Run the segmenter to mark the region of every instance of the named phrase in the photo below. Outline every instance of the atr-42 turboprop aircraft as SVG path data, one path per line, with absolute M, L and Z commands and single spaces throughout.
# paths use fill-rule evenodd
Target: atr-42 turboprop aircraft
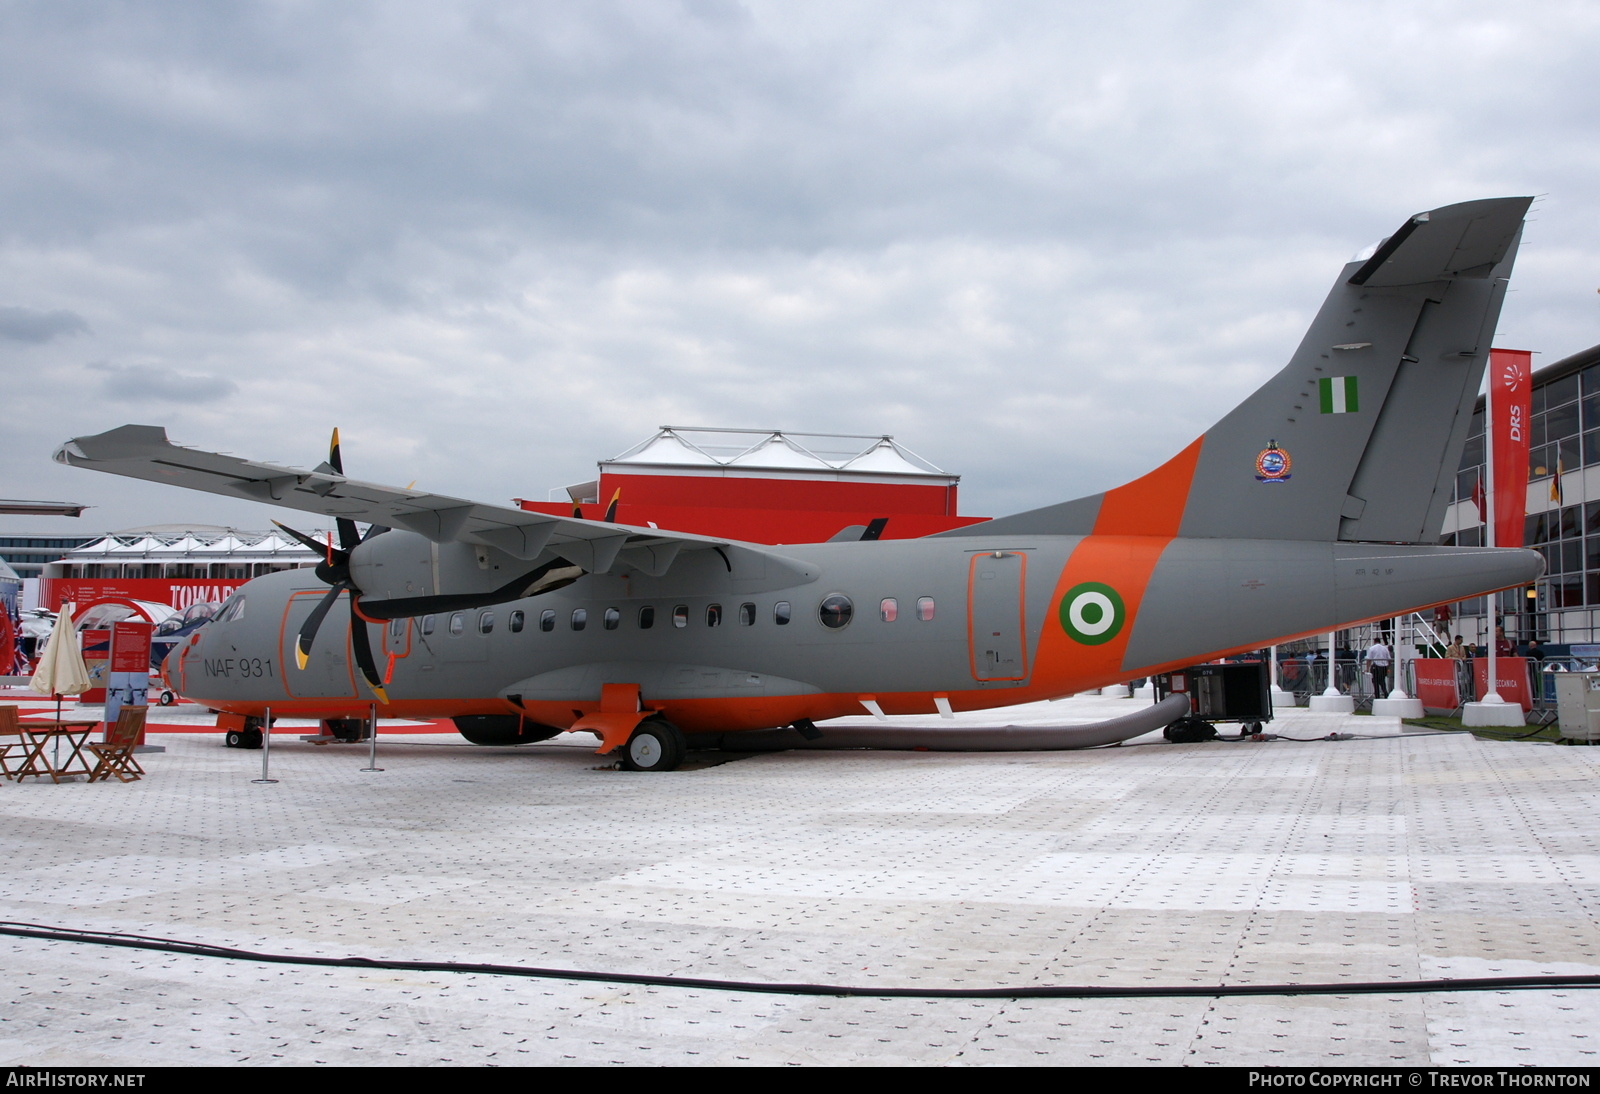
M 331 718 L 367 715 L 451 717 L 472 741 L 511 744 L 587 729 L 634 770 L 672 770 L 683 758 L 686 734 L 772 728 L 857 713 L 950 713 L 1055 697 L 1534 580 L 1543 564 L 1534 551 L 1438 547 L 1438 536 L 1530 198 L 1499 198 L 1455 205 L 1412 216 L 1370 255 L 1347 264 L 1289 364 L 1212 429 L 1152 473 L 1108 492 L 921 538 L 772 546 L 552 516 L 346 478 L 338 452 L 311 472 L 173 446 L 161 427 L 130 425 L 65 443 L 54 458 L 78 466 L 301 509 L 337 519 L 338 539 L 321 566 L 254 579 L 165 663 L 168 686 L 243 723 L 271 712 Z

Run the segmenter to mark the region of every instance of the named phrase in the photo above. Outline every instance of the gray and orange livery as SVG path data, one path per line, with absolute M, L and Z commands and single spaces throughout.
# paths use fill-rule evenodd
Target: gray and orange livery
M 375 701 L 385 716 L 454 717 L 470 739 L 501 744 L 537 740 L 564 730 L 590 730 L 635 769 L 671 769 L 683 756 L 684 734 L 762 729 L 863 712 L 947 713 L 1049 698 L 1531 581 L 1543 564 L 1534 551 L 1438 547 L 1438 537 L 1530 198 L 1499 198 L 1454 205 L 1412 217 L 1368 257 L 1347 264 L 1290 363 L 1205 435 L 1145 477 L 1104 493 L 921 538 L 773 546 L 547 515 L 347 479 L 337 457 L 307 472 L 172 445 L 160 427 L 128 426 L 66 443 L 55 457 L 65 463 L 301 509 L 338 520 L 340 536 L 322 566 L 255 579 L 167 662 L 168 681 L 180 693 L 239 719 L 274 714 L 360 718 Z

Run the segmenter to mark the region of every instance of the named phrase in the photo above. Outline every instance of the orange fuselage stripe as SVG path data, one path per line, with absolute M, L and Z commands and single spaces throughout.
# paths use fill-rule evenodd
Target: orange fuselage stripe
M 1122 679 L 1127 647 L 1146 588 L 1159 559 L 1180 528 L 1203 438 L 1199 439 L 1152 473 L 1105 494 L 1093 531 L 1073 550 L 1056 584 L 1035 659 L 1034 689 L 1061 694 L 1098 686 L 1090 681 L 1112 682 Z M 1064 594 L 1083 582 L 1098 582 L 1114 588 L 1122 599 L 1126 617 L 1113 639 L 1093 646 L 1071 638 L 1058 619 Z

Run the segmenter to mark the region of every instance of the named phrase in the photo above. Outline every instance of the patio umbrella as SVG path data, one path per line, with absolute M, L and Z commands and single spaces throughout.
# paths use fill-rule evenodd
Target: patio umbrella
M 71 604 L 64 604 L 56 619 L 49 641 L 28 684 L 32 690 L 43 695 L 53 695 L 57 703 L 56 717 L 59 722 L 62 696 L 82 694 L 91 687 L 90 676 L 81 651 L 78 634 L 73 625 Z

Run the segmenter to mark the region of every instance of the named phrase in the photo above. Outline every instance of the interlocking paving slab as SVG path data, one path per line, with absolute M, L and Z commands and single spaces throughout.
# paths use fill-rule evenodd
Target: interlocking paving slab
M 216 734 L 158 733 L 138 784 L 0 783 L 7 868 L 0 918 L 175 938 L 279 953 L 480 962 L 752 981 L 946 987 L 1324 982 L 1600 972 L 1600 830 L 1592 823 L 1600 750 L 1405 732 L 1393 720 L 1285 711 L 1271 729 L 1300 738 L 1357 732 L 1361 740 L 1171 745 L 1156 737 L 1086 752 L 975 754 L 838 752 L 768 753 L 654 776 L 621 773 L 576 740 L 499 750 L 385 725 L 378 772 L 366 772 L 366 745 L 306 745 L 287 727 L 274 740 L 271 785 L 256 785 L 262 754 L 223 749 Z M 1574 990 L 1336 996 L 1041 1000 L 836 999 L 459 974 L 261 964 L 52 941 L 0 938 L 0 1063 L 41 1065 L 274 1064 L 1493 1064 L 1594 1065 L 1598 992 Z M 973 726 L 1090 720 L 1126 712 L 1136 700 L 1081 697 L 963 718 Z

